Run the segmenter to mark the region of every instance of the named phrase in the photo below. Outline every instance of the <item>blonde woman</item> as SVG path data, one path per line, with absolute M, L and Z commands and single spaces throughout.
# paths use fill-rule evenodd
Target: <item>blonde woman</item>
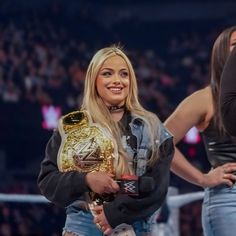
M 131 225 L 136 235 L 140 236 L 148 234 L 149 228 L 147 222 L 148 218 L 161 206 L 165 198 L 169 182 L 169 171 L 174 149 L 173 146 L 172 137 L 154 114 L 144 109 L 139 103 L 137 83 L 134 71 L 130 61 L 120 47 L 113 46 L 99 50 L 92 59 L 88 68 L 85 80 L 84 95 L 81 109 L 66 115 L 60 119 L 58 129 L 54 133 L 47 145 L 45 158 L 42 162 L 38 182 L 41 192 L 51 201 L 60 206 L 66 207 L 67 218 L 63 232 L 65 236 L 72 235 L 98 236 L 105 234 L 127 235 L 121 232 Z M 118 182 L 125 177 L 134 178 L 138 176 L 140 191 L 134 195 L 122 192 Z M 141 180 L 145 177 L 153 180 L 152 184 L 148 182 L 142 186 Z M 150 188 L 143 189 L 141 188 L 149 184 Z M 118 234 L 117 229 L 121 229 Z

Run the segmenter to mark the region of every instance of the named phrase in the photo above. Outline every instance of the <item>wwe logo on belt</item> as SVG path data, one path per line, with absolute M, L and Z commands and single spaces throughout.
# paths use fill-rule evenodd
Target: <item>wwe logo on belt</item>
M 99 155 L 101 151 L 99 146 L 94 137 L 93 137 L 85 143 L 81 143 L 76 147 L 77 151 L 77 154 L 73 155 L 73 158 L 76 166 L 80 167 L 78 168 L 83 168 L 90 167 L 103 161 L 103 160 Z

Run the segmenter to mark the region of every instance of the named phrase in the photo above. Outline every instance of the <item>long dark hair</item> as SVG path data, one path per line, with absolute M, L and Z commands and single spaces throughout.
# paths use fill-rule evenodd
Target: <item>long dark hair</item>
M 213 119 L 214 123 L 218 128 L 220 132 L 225 132 L 224 128 L 220 114 L 219 105 L 219 93 L 221 77 L 225 63 L 230 53 L 230 40 L 232 33 L 236 31 L 236 26 L 231 26 L 233 27 L 228 28 L 221 33 L 216 40 L 213 46 L 211 57 L 211 82 L 210 84 L 212 92 L 213 100 L 214 112 L 215 114 Z

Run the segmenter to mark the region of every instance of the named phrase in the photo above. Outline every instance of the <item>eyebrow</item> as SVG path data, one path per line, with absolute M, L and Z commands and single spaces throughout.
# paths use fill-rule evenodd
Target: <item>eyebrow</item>
M 104 70 L 114 70 L 111 68 L 105 68 L 107 67 L 103 68 L 102 67 L 101 71 Z M 128 68 L 124 68 L 120 69 L 120 71 L 124 70 L 128 71 Z

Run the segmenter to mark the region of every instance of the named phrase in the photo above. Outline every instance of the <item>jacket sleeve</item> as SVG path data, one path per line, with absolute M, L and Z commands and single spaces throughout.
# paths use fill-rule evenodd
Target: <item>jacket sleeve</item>
M 173 139 L 174 138 L 170 137 L 161 144 L 160 149 L 160 156 L 157 162 L 153 166 L 149 166 L 145 175 L 143 176 L 150 176 L 154 178 L 155 182 L 155 189 L 149 193 L 141 194 L 137 197 L 133 197 L 125 195 L 119 195 L 111 202 L 104 204 L 104 211 L 108 221 L 110 225 L 114 228 L 119 224 L 124 223 L 131 224 L 140 219 L 144 219 L 151 215 L 159 208 L 160 208 L 164 201 L 166 196 L 169 184 L 170 172 L 170 165 L 173 157 L 174 151 Z
M 60 146 L 61 140 L 60 135 L 58 131 L 54 131 L 54 132 L 46 147 L 45 156 L 44 160 L 42 161 L 41 166 L 40 172 L 38 178 L 38 185 L 41 193 L 49 200 L 55 204 L 62 207 L 66 207 L 75 200 L 79 198 L 83 193 L 88 191 L 88 188 L 85 182 L 86 173 L 79 173 L 78 171 L 60 172 L 57 166 L 57 154 Z
M 236 136 L 236 46 L 232 51 L 228 59 L 227 60 L 222 73 L 220 89 L 221 89 L 220 94 L 220 106 L 222 118 L 223 123 L 228 133 L 234 136 Z

